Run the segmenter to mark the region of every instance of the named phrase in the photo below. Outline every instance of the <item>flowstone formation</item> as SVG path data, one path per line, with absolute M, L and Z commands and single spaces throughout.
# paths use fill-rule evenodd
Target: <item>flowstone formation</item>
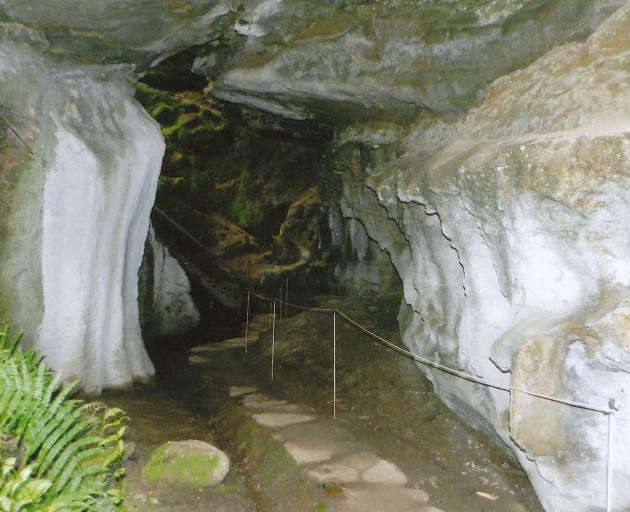
M 0 315 L 33 338 L 49 364 L 66 378 L 80 378 L 85 389 L 96 392 L 104 386 L 120 386 L 154 372 L 142 342 L 138 314 L 138 278 L 164 147 L 157 123 L 150 118 L 133 97 L 138 71 L 174 52 L 206 40 L 222 28 L 221 21 L 231 10 L 228 1 L 178 5 L 152 1 L 142 6 L 125 2 L 84 2 L 75 0 L 23 2 L 4 0 L 0 2 L 0 31 L 2 36 L 0 89 L 3 123 L 1 141 L 0 249 L 2 257 L 0 276 Z

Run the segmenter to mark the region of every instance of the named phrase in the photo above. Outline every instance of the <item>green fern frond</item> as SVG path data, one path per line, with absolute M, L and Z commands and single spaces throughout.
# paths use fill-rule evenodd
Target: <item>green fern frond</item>
M 34 351 L 22 350 L 19 346 L 21 337 L 11 334 L 7 325 L 0 328 L 0 432 L 17 441 L 20 447 L 20 460 L 14 457 L 0 461 L 0 512 L 30 511 L 47 512 L 115 511 L 122 503 L 122 491 L 113 485 L 121 472 L 119 466 L 124 455 L 123 437 L 126 431 L 127 416 L 119 409 L 105 409 L 93 414 L 90 405 L 71 398 L 77 386 L 76 382 L 60 387 L 58 377 L 42 363 L 40 356 Z

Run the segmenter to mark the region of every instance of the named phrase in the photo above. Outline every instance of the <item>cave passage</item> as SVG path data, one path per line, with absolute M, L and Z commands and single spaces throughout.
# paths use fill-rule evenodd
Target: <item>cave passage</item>
M 137 97 L 161 125 L 167 146 L 152 222 L 157 237 L 186 272 L 199 322 L 180 329 L 156 329 L 156 317 L 146 319 L 143 330 L 158 374 L 153 384 L 126 392 L 106 392 L 104 399 L 127 410 L 132 418 L 131 439 L 136 443 L 137 457 L 128 463 L 130 502 L 135 510 L 198 510 L 385 511 L 521 511 L 542 510 L 524 473 L 499 445 L 462 423 L 436 396 L 430 383 L 410 359 L 391 351 L 332 311 L 344 311 L 363 326 L 401 344 L 397 317 L 402 293 L 400 280 L 389 259 L 357 221 L 344 217 L 339 207 L 342 190 L 339 172 L 361 174 L 376 163 L 373 148 L 355 143 L 339 149 L 332 148 L 330 124 L 290 120 L 251 108 L 216 100 L 203 91 L 204 84 L 171 71 L 175 58 L 148 74 L 139 85 Z M 141 467 L 160 443 L 190 438 L 211 442 L 228 454 L 232 468 L 222 486 L 192 492 L 171 486 L 148 486 Z

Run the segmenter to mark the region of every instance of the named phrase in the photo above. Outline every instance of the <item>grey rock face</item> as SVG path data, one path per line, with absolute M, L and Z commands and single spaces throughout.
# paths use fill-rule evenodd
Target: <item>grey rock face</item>
M 603 407 L 624 402 L 624 391 L 630 383 L 626 363 L 629 357 L 626 329 L 630 271 L 627 249 L 630 243 L 625 225 L 630 191 L 630 97 L 627 89 L 617 84 L 629 83 L 630 6 L 626 6 L 607 21 L 585 44 L 571 44 L 552 51 L 527 68 L 499 80 L 488 88 L 485 100 L 462 121 L 449 125 L 443 122 L 423 124 L 407 140 L 405 156 L 373 169 L 362 183 L 346 179 L 344 214 L 361 219 L 368 232 L 390 255 L 404 282 L 404 301 L 399 315 L 405 342 L 418 353 L 494 383 Z M 511 447 L 527 471 L 546 510 L 597 510 L 605 505 L 608 427 L 605 415 L 469 383 L 426 368 L 442 399 L 462 416 Z M 625 450 L 614 449 L 613 507 L 623 509 L 630 505 L 626 484 L 630 462 Z M 615 416 L 614 446 L 619 446 L 628 431 L 630 417 L 623 407 Z
M 0 0 L 0 36 L 3 41 L 25 42 L 39 51 L 69 61 L 87 63 L 133 63 L 143 68 L 168 55 L 218 37 L 237 3 L 229 0 L 187 0 L 167 2 L 156 0 L 141 1 L 107 0 L 95 2 L 79 0 L 35 0 L 27 2 L 19 0 Z
M 215 84 L 213 94 L 220 98 L 246 104 L 298 119 L 313 117 L 324 118 L 336 124 L 375 119 L 411 121 L 424 109 L 440 113 L 464 110 L 476 102 L 485 86 L 498 77 L 524 65 L 561 43 L 585 38 L 624 1 L 616 0 L 594 2 L 577 0 L 519 1 L 454 1 L 444 2 L 406 1 L 324 2 L 305 0 L 266 0 L 245 10 L 236 22 L 235 29 L 248 38 L 240 62 L 230 67 Z

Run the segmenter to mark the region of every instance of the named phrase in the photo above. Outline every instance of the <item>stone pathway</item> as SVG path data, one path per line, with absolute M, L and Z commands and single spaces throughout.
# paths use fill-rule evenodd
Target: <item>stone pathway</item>
M 430 504 L 429 495 L 423 490 L 409 487 L 407 477 L 394 463 L 380 457 L 333 420 L 316 416 L 309 408 L 281 400 L 273 400 L 252 390 L 240 399 L 240 404 L 247 409 L 249 416 L 261 426 L 272 429 L 274 439 L 284 443 L 284 447 L 298 465 L 303 466 L 305 479 L 338 489 L 337 498 L 327 503 L 327 510 L 333 512 L 441 512 Z
M 430 496 L 423 490 L 410 486 L 407 477 L 396 464 L 379 456 L 347 430 L 337 421 L 319 416 L 307 406 L 274 399 L 258 392 L 257 388 L 248 382 L 229 387 L 229 396 L 238 401 L 248 416 L 260 426 L 273 432 L 273 438 L 281 443 L 297 465 L 303 468 L 303 478 L 319 484 L 333 491 L 328 493 L 335 496 L 326 502 L 326 512 L 442 512 L 430 504 Z M 189 361 L 196 365 L 210 363 L 211 353 L 245 348 L 245 338 L 235 338 L 218 343 L 196 347 L 190 351 Z M 253 317 L 249 328 L 248 344 L 256 344 L 261 333 L 269 328 L 269 317 L 265 313 Z

